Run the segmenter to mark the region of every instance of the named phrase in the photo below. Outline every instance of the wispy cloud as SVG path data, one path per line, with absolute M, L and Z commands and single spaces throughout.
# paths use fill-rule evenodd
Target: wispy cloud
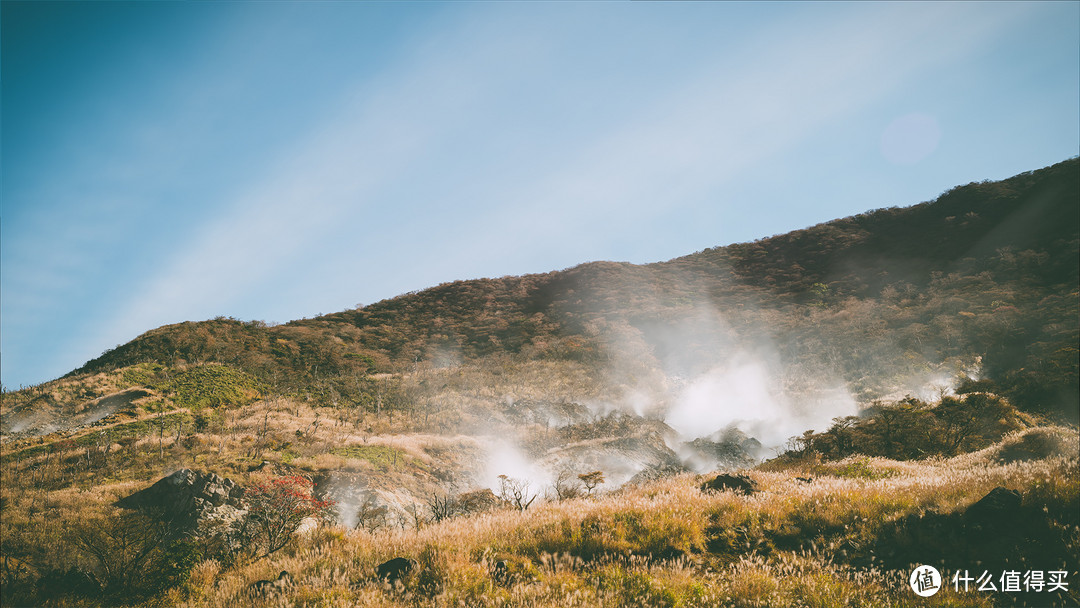
M 519 162 L 539 160 L 525 181 L 503 180 L 479 167 L 464 167 L 486 200 L 471 200 L 458 210 L 468 231 L 413 243 L 416 249 L 432 248 L 436 255 L 417 256 L 440 267 L 449 281 L 457 268 L 481 268 L 494 252 L 525 256 L 627 228 L 627 222 L 639 227 L 655 212 L 713 192 L 751 166 L 765 162 L 842 118 L 904 85 L 930 65 L 952 59 L 939 48 L 912 48 L 911 39 L 953 37 L 950 53 L 968 53 L 1011 17 L 1002 13 L 953 29 L 956 9 L 943 9 L 933 18 L 891 5 L 813 29 L 794 23 L 768 30 L 723 54 L 699 59 L 678 87 L 623 115 L 608 131 L 580 140 L 558 132 L 529 144 L 541 148 L 564 146 L 566 154 L 524 154 Z M 313 291 L 336 292 L 333 276 L 353 290 L 364 278 L 351 269 L 363 264 L 387 264 L 403 274 L 417 258 L 393 259 L 356 243 L 385 231 L 404 241 L 429 221 L 423 215 L 443 197 L 459 201 L 462 194 L 424 188 L 422 182 L 454 181 L 441 173 L 441 163 L 458 164 L 449 154 L 475 154 L 480 162 L 493 160 L 483 147 L 509 143 L 506 134 L 485 131 L 485 114 L 501 103 L 522 103 L 505 86 L 524 58 L 533 63 L 550 59 L 558 37 L 518 39 L 516 31 L 489 22 L 469 23 L 430 42 L 378 80 L 359 83 L 337 112 L 325 117 L 315 132 L 289 146 L 264 177 L 233 198 L 222 200 L 222 212 L 105 327 L 109 336 L 128 336 L 167 322 L 222 314 L 255 291 L 273 299 L 275 283 L 291 264 L 311 265 L 286 278 Z M 427 201 L 403 201 L 403 192 Z M 412 206 L 405 214 L 385 207 Z M 596 252 L 576 250 L 569 259 Z M 324 282 L 304 280 L 307 272 Z
M 789 14 L 766 5 L 754 19 L 763 29 L 741 33 L 735 9 L 722 5 L 480 5 L 467 5 L 413 33 L 389 57 L 371 57 L 382 48 L 358 48 L 310 59 L 338 81 L 295 98 L 252 100 L 243 75 L 272 73 L 264 58 L 234 40 L 204 51 L 202 69 L 183 72 L 165 90 L 170 107 L 141 115 L 107 140 L 115 146 L 69 175 L 85 175 L 95 189 L 71 180 L 29 193 L 63 214 L 85 208 L 85 222 L 19 223 L 29 233 L 5 244 L 5 325 L 78 290 L 93 290 L 84 276 L 104 276 L 103 264 L 137 265 L 122 291 L 95 305 L 79 331 L 95 334 L 55 345 L 53 370 L 64 371 L 108 347 L 164 323 L 226 314 L 280 320 L 323 312 L 456 278 L 554 269 L 590 259 L 619 257 L 613 242 L 637 242 L 635 261 L 688 253 L 679 229 L 658 230 L 657 219 L 673 212 L 720 206 L 750 173 L 799 170 L 787 156 L 829 143 L 830 134 L 890 99 L 897 116 L 921 109 L 904 95 L 925 73 L 977 53 L 1030 8 L 1024 5 L 878 4 L 841 10 L 832 5 L 801 6 Z M 251 127 L 250 113 L 271 116 L 302 114 L 273 138 Z M 289 23 L 279 23 L 257 35 L 268 41 L 288 34 Z M 213 150 L 223 130 L 231 137 L 221 152 Z M 132 234 L 139 238 L 126 248 L 116 244 Z M 821 153 L 857 155 L 829 148 Z M 879 132 L 866 137 L 876 147 Z

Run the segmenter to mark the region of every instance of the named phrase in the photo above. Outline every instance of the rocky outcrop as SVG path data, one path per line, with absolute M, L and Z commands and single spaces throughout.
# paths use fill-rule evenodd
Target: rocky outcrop
M 762 451 L 762 445 L 758 440 L 747 435 L 735 426 L 730 426 L 707 437 L 702 437 L 683 443 L 677 448 L 679 453 L 684 459 L 685 466 L 699 472 L 718 470 L 734 470 L 753 466 L 758 462 Z
M 168 521 L 177 533 L 191 533 L 218 524 L 230 525 L 246 513 L 246 506 L 243 500 L 243 488 L 231 480 L 209 472 L 201 472 L 188 469 L 181 469 L 163 478 L 150 487 L 123 498 L 115 504 L 119 507 L 144 511 L 155 517 Z

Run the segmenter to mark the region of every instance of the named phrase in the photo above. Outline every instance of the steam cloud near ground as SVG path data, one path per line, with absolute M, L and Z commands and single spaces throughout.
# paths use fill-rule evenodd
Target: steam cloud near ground
M 587 404 L 597 417 L 616 410 L 665 422 L 676 434 L 665 438 L 668 447 L 692 467 L 704 473 L 716 466 L 716 461 L 687 459 L 686 443 L 699 438 L 718 439 L 736 429 L 762 444 L 748 455 L 759 460 L 782 448 L 789 438 L 810 429 L 826 430 L 834 418 L 858 414 L 858 404 L 836 375 L 820 366 L 803 365 L 797 373 L 782 363 L 772 340 L 762 331 L 738 335 L 715 308 L 701 307 L 691 317 L 640 328 L 625 324 L 615 333 L 621 337 L 610 348 L 611 362 L 606 372 L 612 398 Z M 559 468 L 573 468 L 578 474 L 595 467 L 603 470 L 607 478 L 606 489 L 617 487 L 649 465 L 640 453 L 615 451 L 609 446 L 571 446 L 538 462 L 531 460 L 510 441 L 498 440 L 489 450 L 489 462 L 483 483 L 498 492 L 498 474 L 528 481 L 535 491 L 550 486 Z
M 675 430 L 683 441 L 706 437 L 733 426 L 768 447 L 781 447 L 787 439 L 808 429 L 823 430 L 831 426 L 833 418 L 857 414 L 858 409 L 855 401 L 841 384 L 826 379 L 811 390 L 795 396 L 784 391 L 777 376 L 762 362 L 741 351 L 730 359 L 689 382 L 676 397 L 664 420 Z
M 750 457 L 759 460 L 780 452 L 789 439 L 808 430 L 825 431 L 835 418 L 859 414 L 859 404 L 838 372 L 809 352 L 786 360 L 780 355 L 783 345 L 766 328 L 728 319 L 714 306 L 700 306 L 688 315 L 684 313 L 653 323 L 609 321 L 609 364 L 605 372 L 608 397 L 583 403 L 597 417 L 616 411 L 663 422 L 674 432 L 663 440 L 686 466 L 702 474 L 717 468 L 718 462 L 695 453 L 687 444 L 701 437 L 715 442 L 743 435 L 759 442 L 745 447 Z M 473 484 L 499 492 L 501 475 L 529 483 L 529 494 L 548 494 L 559 471 L 572 471 L 573 475 L 601 469 L 607 479 L 602 489 L 613 490 L 650 465 L 648 449 L 635 451 L 600 441 L 585 441 L 549 451 L 546 455 L 531 457 L 513 441 L 514 432 L 504 428 L 476 429 L 475 438 L 487 454 L 486 465 L 473 472 Z M 957 370 L 939 369 L 923 378 L 910 378 L 912 385 L 897 388 L 928 401 L 951 392 Z M 573 423 L 573 418 L 553 414 L 548 420 L 551 427 Z M 440 355 L 440 366 L 461 361 L 451 353 Z M 383 497 L 387 503 L 407 504 L 408 496 Z M 976 377 L 978 369 L 964 369 L 968 377 Z
M 652 360 L 644 363 L 661 374 L 663 380 L 652 384 L 668 388 L 655 399 L 666 404 L 659 413 L 663 420 L 676 431 L 683 442 L 710 436 L 734 427 L 770 448 L 779 448 L 791 437 L 810 429 L 823 430 L 829 427 L 833 418 L 858 414 L 856 401 L 835 372 L 814 361 L 786 362 L 781 359 L 775 340 L 764 328 L 750 327 L 736 331 L 719 310 L 709 306 L 699 306 L 692 316 L 672 323 L 655 325 L 642 332 L 643 344 L 629 344 L 615 352 L 650 353 Z M 642 360 L 616 360 L 612 376 L 627 377 L 617 367 L 642 366 Z

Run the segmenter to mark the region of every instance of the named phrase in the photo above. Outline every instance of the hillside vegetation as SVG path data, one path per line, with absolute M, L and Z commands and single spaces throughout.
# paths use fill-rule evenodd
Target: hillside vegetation
M 157 327 L 54 381 L 4 393 L 0 417 L 0 596 L 4 606 L 908 606 L 1075 605 L 1080 603 L 1080 438 L 1076 426 L 1080 401 L 1080 159 L 1003 180 L 960 186 L 920 206 L 877 210 L 798 231 L 648 265 L 595 262 L 548 274 L 454 282 L 350 310 L 279 325 L 225 318 Z M 1043 592 L 1007 593 L 946 589 L 927 601 L 912 594 L 906 576 L 921 562 L 947 571 L 1066 571 L 1070 587 Z M 218 513 L 190 532 L 187 519 L 133 503 L 129 497 L 184 468 L 228 480 L 236 495 L 209 494 L 199 508 Z M 377 566 L 400 556 L 413 565 L 398 581 L 379 577 Z M 716 470 L 735 471 L 749 490 L 712 490 Z

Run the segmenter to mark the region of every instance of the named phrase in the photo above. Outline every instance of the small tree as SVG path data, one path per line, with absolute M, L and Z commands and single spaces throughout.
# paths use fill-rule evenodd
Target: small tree
M 553 483 L 553 488 L 555 491 L 556 499 L 560 501 L 579 497 L 581 494 L 581 487 L 577 483 L 573 481 L 573 473 L 565 468 L 558 473 Z
M 452 518 L 460 514 L 461 510 L 459 502 L 455 497 L 449 494 L 443 496 L 433 493 L 428 500 L 428 506 L 431 513 L 431 522 L 438 522 Z
M 93 574 L 102 590 L 109 592 L 128 591 L 146 577 L 151 565 L 159 555 L 167 539 L 167 529 L 162 523 L 139 512 L 118 512 L 110 516 L 84 522 L 69 528 L 69 532 L 78 551 L 85 556 L 90 557 L 95 564 Z
M 582 474 L 578 476 L 579 479 L 585 487 L 589 495 L 591 496 L 592 491 L 599 485 L 605 482 L 603 471 L 594 471 L 588 473 Z
M 505 475 L 499 475 L 499 497 L 504 501 L 512 505 L 520 511 L 525 511 L 532 503 L 536 499 L 537 493 L 530 493 L 530 486 L 529 481 L 512 478 Z
M 357 521 L 355 527 L 373 533 L 386 525 L 389 511 L 388 506 L 377 506 L 371 499 L 363 503 L 357 511 L 356 516 Z
M 92 565 L 79 578 L 79 582 L 94 581 L 103 594 L 130 599 L 148 596 L 183 582 L 196 564 L 203 559 L 204 553 L 195 543 L 175 536 L 174 532 L 159 514 L 150 514 L 137 511 L 116 511 L 105 516 L 77 522 L 68 527 L 66 535 L 72 541 L 76 553 Z M 69 580 L 74 572 L 68 571 Z
M 254 484 L 246 489 L 245 498 L 249 505 L 249 510 L 245 525 L 246 535 L 255 546 L 261 547 L 263 553 L 258 557 L 265 557 L 283 548 L 305 519 L 311 517 L 323 519 L 331 516 L 334 502 L 329 500 L 318 500 L 312 496 L 313 482 L 300 476 L 285 476 Z

